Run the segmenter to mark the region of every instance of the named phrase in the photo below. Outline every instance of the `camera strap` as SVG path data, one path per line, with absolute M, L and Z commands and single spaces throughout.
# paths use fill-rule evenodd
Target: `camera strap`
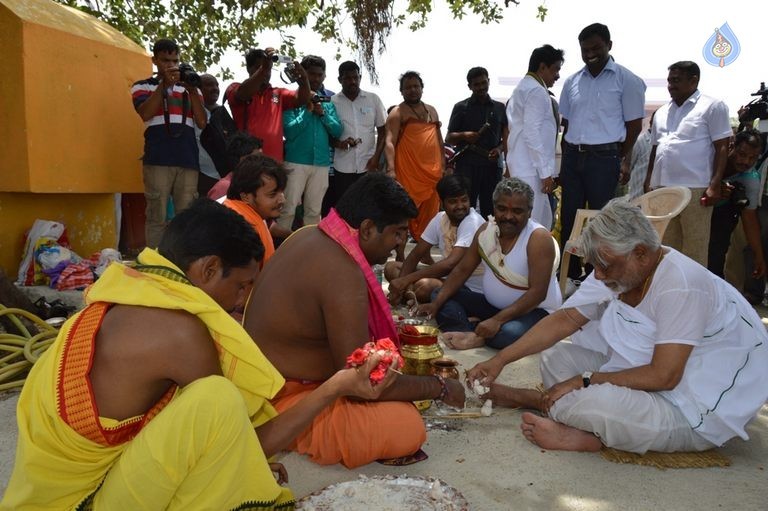
M 183 133 L 187 117 L 187 111 L 190 106 L 189 94 L 187 90 L 184 90 L 182 97 L 182 115 L 181 124 L 182 126 L 179 132 L 175 133 L 171 133 L 171 129 L 168 95 L 168 88 L 163 87 L 162 98 L 163 96 L 163 108 L 164 122 L 167 133 L 171 138 L 179 138 Z

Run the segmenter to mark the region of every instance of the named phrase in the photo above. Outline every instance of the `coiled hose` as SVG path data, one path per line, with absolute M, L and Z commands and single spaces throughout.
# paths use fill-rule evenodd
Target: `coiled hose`
M 23 386 L 28 371 L 41 355 L 53 342 L 59 331 L 35 315 L 22 309 L 6 307 L 0 303 L 0 317 L 7 317 L 22 334 L 20 335 L 10 333 L 0 332 L 0 391 Z M 20 316 L 32 322 L 40 332 L 33 335 L 20 319 Z

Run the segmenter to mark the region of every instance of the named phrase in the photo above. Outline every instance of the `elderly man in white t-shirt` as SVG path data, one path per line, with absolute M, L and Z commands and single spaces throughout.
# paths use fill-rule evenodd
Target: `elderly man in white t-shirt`
M 720 197 L 720 186 L 728 156 L 728 143 L 732 134 L 727 105 L 721 101 L 702 94 L 698 89 L 700 74 L 698 65 L 690 61 L 680 61 L 669 66 L 668 85 L 671 101 L 657 110 L 652 127 L 651 136 L 652 146 L 645 183 L 645 190 L 667 186 L 683 186 L 691 189 L 692 199 L 683 212 L 671 221 L 665 233 L 664 243 L 680 251 L 703 266 L 707 267 L 710 228 L 712 209 Z
M 513 343 L 540 320 L 562 304 L 562 296 L 553 274 L 559 261 L 557 244 L 548 229 L 530 219 L 533 202 L 533 191 L 528 184 L 517 178 L 504 178 L 496 187 L 493 194 L 494 215 L 489 217 L 488 222 L 479 228 L 469 249 L 449 275 L 444 284 L 433 296 L 433 302 L 419 306 L 419 313 L 436 317 L 439 327 L 445 332 L 444 341 L 453 349 L 466 349 L 486 345 L 500 350 Z M 464 284 L 479 267 L 483 269 L 482 292 L 471 291 Z
M 548 418 L 524 412 L 521 428 L 527 439 L 545 449 L 596 451 L 605 446 L 640 453 L 650 450 L 665 452 L 700 451 L 719 446 L 735 436 L 749 439 L 744 427 L 758 412 L 768 397 L 768 334 L 755 311 L 734 288 L 676 250 L 661 245 L 655 229 L 639 209 L 622 199 L 612 200 L 586 227 L 581 238 L 582 254 L 596 269 L 560 310 L 540 322 L 516 343 L 468 372 L 468 379 L 492 386 L 488 396 L 498 405 L 527 407 L 550 413 Z M 518 389 L 492 383 L 506 364 L 541 351 L 541 372 L 546 391 Z M 557 342 L 570 335 L 572 342 Z
M 469 196 L 470 182 L 465 176 L 449 175 L 441 178 L 436 187 L 443 211 L 438 212 L 428 224 L 414 248 L 403 262 L 391 261 L 385 267 L 384 273 L 389 283 L 389 298 L 392 305 L 400 303 L 407 291 L 413 291 L 418 302 L 422 303 L 430 301 L 432 292 L 443 284 L 443 279 L 456 266 L 471 243 L 477 230 L 486 220 L 470 206 Z M 465 284 L 468 289 L 477 292 L 482 292 L 482 269 L 478 270 Z M 419 268 L 418 263 L 430 255 L 431 248 L 438 246 L 443 258 L 433 264 Z

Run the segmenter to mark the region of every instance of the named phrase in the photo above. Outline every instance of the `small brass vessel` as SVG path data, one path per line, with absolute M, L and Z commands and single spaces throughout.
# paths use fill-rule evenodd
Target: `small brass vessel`
M 450 378 L 459 380 L 459 362 L 453 359 L 447 358 L 439 358 L 430 361 L 431 369 L 431 374 L 440 376 L 444 378 Z

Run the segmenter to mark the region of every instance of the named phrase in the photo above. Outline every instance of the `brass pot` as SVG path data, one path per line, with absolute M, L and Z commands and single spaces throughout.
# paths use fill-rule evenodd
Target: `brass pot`
M 444 353 L 437 341 L 438 329 L 434 327 L 421 326 L 417 326 L 420 336 L 415 336 L 401 335 L 401 351 L 404 361 L 403 373 L 413 375 L 428 375 L 432 374 L 432 369 L 430 365 L 430 361 L 441 358 Z
M 431 369 L 431 374 L 440 376 L 444 378 L 451 378 L 459 380 L 459 362 L 449 358 L 438 358 L 430 361 Z

